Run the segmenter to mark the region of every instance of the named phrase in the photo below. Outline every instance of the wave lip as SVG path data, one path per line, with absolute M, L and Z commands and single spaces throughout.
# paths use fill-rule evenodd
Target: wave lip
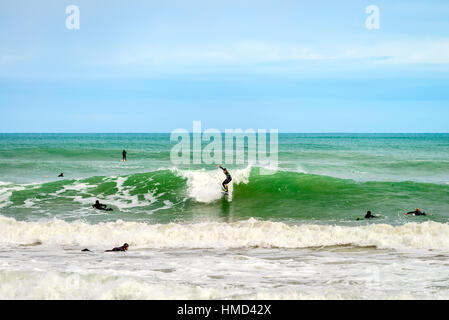
M 188 224 L 171 223 L 167 224 L 149 224 L 141 222 L 127 222 L 120 220 L 95 224 L 91 224 L 81 221 L 68 222 L 56 219 L 44 221 L 29 222 L 21 221 L 6 217 L 0 217 L 0 243 L 13 246 L 39 243 L 43 245 L 78 246 L 104 247 L 127 242 L 132 246 L 148 248 L 243 248 L 247 247 L 282 248 L 310 248 L 314 247 L 348 245 L 361 246 L 373 246 L 384 249 L 426 249 L 449 250 L 449 225 L 436 222 L 408 223 L 401 226 L 393 226 L 385 224 L 378 224 L 356 227 L 304 224 L 300 225 L 290 225 L 280 222 L 262 221 L 251 218 L 247 220 L 232 223 L 214 222 L 203 222 Z
M 173 172 L 183 178 L 187 179 L 187 192 L 190 198 L 191 198 L 198 202 L 209 203 L 217 200 L 222 197 L 221 183 L 225 180 L 225 176 L 221 170 L 214 170 L 212 171 L 203 169 L 201 170 L 186 170 L 174 169 Z M 243 169 L 238 169 L 232 170 L 231 174 L 233 179 L 229 186 L 229 196 L 232 198 L 234 184 L 244 183 L 248 183 L 251 171 L 251 167 L 249 166 Z

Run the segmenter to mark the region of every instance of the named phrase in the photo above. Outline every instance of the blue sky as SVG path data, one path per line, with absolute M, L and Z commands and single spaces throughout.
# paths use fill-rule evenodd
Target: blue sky
M 169 132 L 177 128 L 192 129 L 192 120 L 202 120 L 203 128 L 255 128 L 278 129 L 282 132 L 449 132 L 449 4 L 447 0 L 420 1 L 416 0 L 322 1 L 150 1 L 138 0 L 126 1 L 2 0 L 0 7 L 0 132 Z M 80 30 L 68 30 L 65 25 L 67 5 L 76 4 L 80 10 Z M 368 5 L 377 5 L 380 10 L 380 30 L 368 30 L 364 24 L 368 14 L 364 11 Z

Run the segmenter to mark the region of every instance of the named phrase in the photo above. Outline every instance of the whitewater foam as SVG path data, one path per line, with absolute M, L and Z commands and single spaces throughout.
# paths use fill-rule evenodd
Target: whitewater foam
M 99 186 L 98 185 L 85 182 L 75 181 L 71 184 L 65 185 L 58 191 L 48 194 L 55 197 L 63 196 L 81 204 L 90 207 L 96 200 L 101 199 L 101 202 L 106 202 L 110 206 L 112 205 L 125 212 L 130 208 L 150 206 L 158 200 L 152 193 L 147 193 L 143 195 L 142 199 L 139 199 L 138 195 L 131 195 L 131 192 L 137 187 L 133 186 L 123 186 L 129 177 L 127 176 L 123 177 L 119 176 L 120 177 L 111 176 L 103 179 L 102 183 L 109 182 L 115 182 L 117 190 L 114 194 L 109 195 L 99 194 L 94 195 L 89 192 L 89 189 L 96 188 Z M 77 195 L 73 196 L 71 195 L 65 195 L 63 194 L 68 191 L 77 191 Z
M 0 242 L 4 245 L 24 245 L 38 242 L 44 245 L 72 245 L 76 246 L 120 244 L 127 242 L 134 246 L 150 248 L 232 248 L 253 247 L 302 248 L 343 245 L 366 246 L 389 249 L 426 249 L 449 250 L 449 225 L 430 221 L 419 223 L 408 223 L 401 226 L 393 226 L 385 224 L 378 224 L 354 227 L 306 224 L 300 225 L 289 225 L 280 222 L 260 221 L 252 218 L 248 220 L 230 223 L 214 222 L 203 222 L 188 224 L 171 223 L 167 224 L 149 224 L 141 222 L 127 222 L 120 220 L 105 223 L 91 224 L 81 221 L 68 222 L 56 219 L 31 222 L 19 221 L 11 218 L 0 216 Z
M 187 190 L 189 197 L 199 202 L 208 203 L 218 200 L 222 197 L 222 191 L 221 184 L 225 177 L 221 170 L 207 170 L 203 169 L 199 170 L 181 170 L 176 168 L 171 171 L 179 176 L 187 179 Z M 233 190 L 233 185 L 243 183 L 247 184 L 249 182 L 249 178 L 251 171 L 251 167 L 249 166 L 243 169 L 235 169 L 230 172 L 233 180 L 229 185 L 229 196 L 232 200 Z
M 0 193 L 0 208 L 3 208 L 13 203 L 9 200 L 11 196 L 14 191 L 18 191 L 25 190 L 25 186 L 14 186 L 11 184 L 3 183 L 5 184 L 1 184 Z
M 113 205 L 123 211 L 130 208 L 150 206 L 157 201 L 157 197 L 156 197 L 151 193 L 147 193 L 142 197 L 147 201 L 139 200 L 138 195 L 131 195 L 131 192 L 137 187 L 133 186 L 125 187 L 124 185 L 129 177 L 116 177 L 116 185 L 117 191 L 115 194 L 104 197 L 105 200 L 111 205 Z
M 130 299 L 209 299 L 219 298 L 223 294 L 220 290 L 211 288 L 200 288 L 193 286 L 174 284 L 159 284 L 145 283 L 138 279 L 94 274 L 92 275 L 82 275 L 74 273 L 48 272 L 22 272 L 0 271 L 0 299 L 38 299 L 42 300 L 67 299 L 123 300 Z
M 109 300 L 143 300 L 148 299 L 157 300 L 168 299 L 172 300 L 183 299 L 196 299 L 200 300 L 213 299 L 285 300 L 283 299 L 300 300 L 343 299 L 447 299 L 449 295 L 445 290 L 439 293 L 431 292 L 391 292 L 387 295 L 382 291 L 369 291 L 364 287 L 354 287 L 335 289 L 331 287 L 301 289 L 295 288 L 242 288 L 238 286 L 202 286 L 173 282 L 165 282 L 153 283 L 136 277 L 103 275 L 99 274 L 81 274 L 68 272 L 16 271 L 0 271 L 0 298 L 8 300 L 15 299 L 34 299 L 45 300 L 68 299 Z

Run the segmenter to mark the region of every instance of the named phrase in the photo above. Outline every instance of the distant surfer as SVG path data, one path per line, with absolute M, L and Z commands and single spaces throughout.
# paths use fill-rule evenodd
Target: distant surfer
M 120 251 L 124 252 L 128 250 L 129 246 L 126 242 L 123 246 L 119 247 L 115 247 L 111 250 L 107 250 L 104 252 L 113 252 Z
M 99 200 L 96 200 L 95 204 L 92 205 L 93 208 L 100 210 L 109 211 L 113 211 L 113 209 L 111 208 L 107 208 L 107 205 L 103 204 L 100 203 Z
M 61 174 L 57 176 L 59 177 L 64 177 L 64 173 L 60 173 Z
M 124 150 L 122 152 L 122 160 L 123 162 L 127 161 L 127 152 L 128 151 Z
M 371 211 L 367 211 L 366 216 L 365 214 L 364 219 L 368 219 L 377 218 L 377 216 L 372 215 Z M 357 220 L 361 220 L 363 219 L 357 218 Z
M 426 214 L 425 212 L 421 212 L 419 208 L 418 207 L 415 211 L 411 211 L 403 214 L 406 215 L 413 214 L 415 216 L 425 216 Z
M 119 247 L 114 247 L 114 248 L 110 250 L 106 250 L 105 252 L 114 252 L 121 251 L 123 252 L 128 250 L 129 246 L 126 242 L 123 246 Z M 87 248 L 80 250 L 83 252 L 93 252 Z
M 222 183 L 223 188 L 224 192 L 228 192 L 228 185 L 232 180 L 232 178 L 230 174 L 227 170 L 226 168 L 221 167 L 221 165 L 218 165 L 216 166 L 223 170 L 223 172 L 226 176 L 226 178 Z

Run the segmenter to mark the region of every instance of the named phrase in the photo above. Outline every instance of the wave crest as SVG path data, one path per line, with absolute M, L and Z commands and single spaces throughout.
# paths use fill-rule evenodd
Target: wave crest
M 378 248 L 393 249 L 438 249 L 445 250 L 449 249 L 449 225 L 430 221 L 419 223 L 408 223 L 401 226 L 393 226 L 385 224 L 377 224 L 353 227 L 306 224 L 300 225 L 290 225 L 280 222 L 262 221 L 251 218 L 247 220 L 232 223 L 212 222 L 203 222 L 188 224 L 171 223 L 167 224 L 149 224 L 141 222 L 126 222 L 121 220 L 96 224 L 91 224 L 81 221 L 68 222 L 56 219 L 32 222 L 18 221 L 12 218 L 0 217 L 0 243 L 8 245 L 29 245 L 34 244 L 51 245 L 90 246 L 99 247 L 118 245 L 127 242 L 132 246 L 151 248 L 233 248 L 256 247 L 303 248 L 344 245 L 365 246 L 374 246 Z

